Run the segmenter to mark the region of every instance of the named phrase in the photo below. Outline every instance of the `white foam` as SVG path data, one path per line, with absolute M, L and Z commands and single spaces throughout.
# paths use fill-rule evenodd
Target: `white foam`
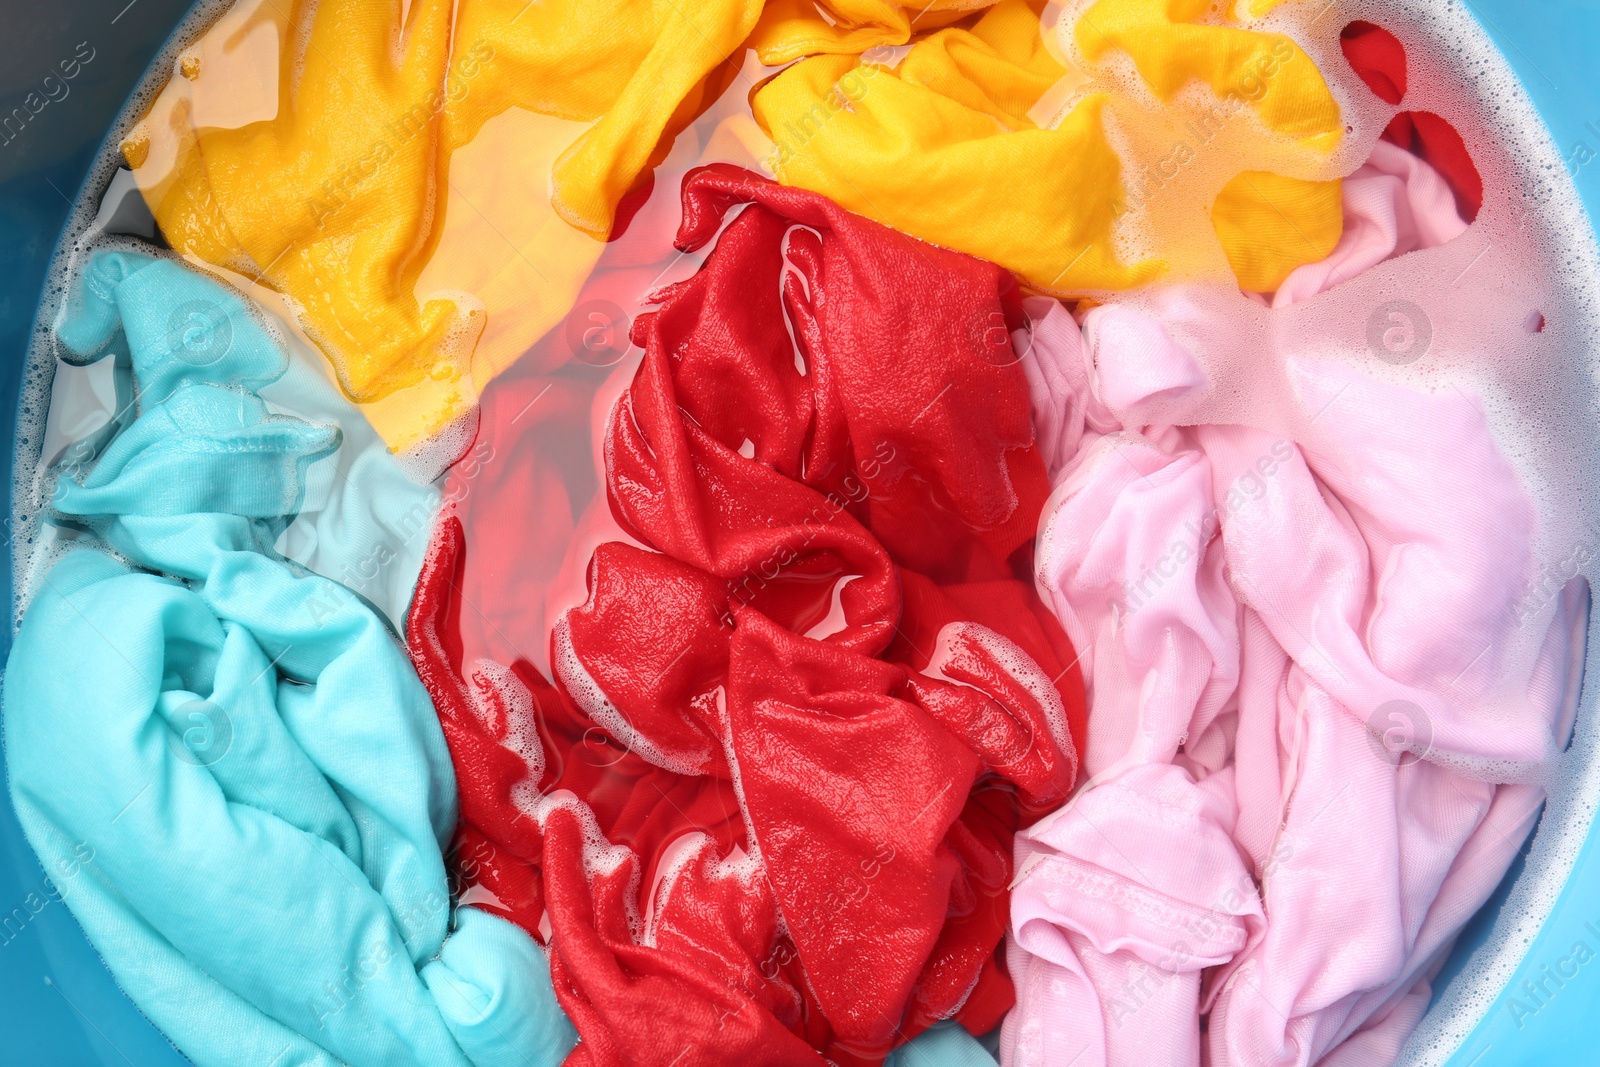
M 480 422 L 480 406 L 473 404 L 432 436 L 416 443 L 395 455 L 397 464 L 410 480 L 419 485 L 429 485 L 437 480 L 471 448 L 477 436 Z
M 547 832 L 548 820 L 556 811 L 569 811 L 579 822 L 584 838 L 582 865 L 586 878 L 590 880 L 611 875 L 625 864 L 632 864 L 630 879 L 624 894 L 625 907 L 631 935 L 635 942 L 641 942 L 645 927 L 636 904 L 641 875 L 641 867 L 637 855 L 628 847 L 611 843 L 601 830 L 592 808 L 569 790 L 562 789 L 530 798 L 530 803 L 518 805 L 520 810 L 534 820 L 542 832 Z
M 741 768 L 736 756 L 731 720 L 727 707 L 726 691 L 723 686 L 718 686 L 715 692 L 717 709 L 721 731 L 720 736 L 730 774 L 730 781 L 746 830 L 746 839 L 749 845 L 749 856 L 742 862 L 757 869 L 764 868 L 764 861 L 760 844 L 743 785 Z M 784 923 L 780 909 L 780 924 Z
M 641 943 L 648 947 L 656 947 L 659 930 L 657 916 L 666 910 L 672 894 L 683 877 L 696 866 L 711 881 L 737 880 L 748 887 L 756 877 L 764 876 L 764 866 L 736 844 L 726 859 L 716 857 L 714 840 L 702 831 L 689 831 L 672 840 L 662 849 L 643 918 L 644 934 Z
M 1073 747 L 1068 728 L 1065 709 L 1055 685 L 1026 651 L 1005 636 L 979 623 L 968 621 L 946 623 L 937 634 L 934 650 L 923 674 L 957 685 L 978 689 L 969 683 L 946 675 L 943 670 L 952 660 L 969 654 L 959 648 L 958 642 L 969 642 L 981 648 L 1032 697 L 1044 716 L 1047 729 L 1061 751 L 1071 751 Z
M 657 944 L 655 918 L 659 907 L 664 910 L 672 889 L 676 885 L 678 877 L 704 849 L 712 843 L 709 836 L 699 831 L 691 831 L 670 841 L 662 850 L 657 862 L 657 868 L 643 917 L 644 933 L 641 944 L 654 948 Z
M 530 692 L 513 670 L 493 660 L 479 658 L 474 660 L 468 672 L 469 693 L 480 724 L 487 724 L 493 713 L 490 693 L 498 693 L 503 701 L 505 735 L 499 743 L 523 760 L 527 772 L 523 783 L 531 783 L 536 789 L 545 772 L 545 755 L 538 729 L 535 703 Z

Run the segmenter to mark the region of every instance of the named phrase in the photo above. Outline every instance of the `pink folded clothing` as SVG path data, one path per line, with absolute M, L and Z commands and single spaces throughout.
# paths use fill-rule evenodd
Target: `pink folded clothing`
M 1041 519 L 1036 582 L 1081 655 L 1091 721 L 1082 764 L 1088 782 L 1067 806 L 1018 835 L 1008 960 L 1019 1003 L 1001 1031 L 1005 1067 L 1123 1064 L 1297 1065 L 1390 1062 L 1421 1014 L 1454 936 L 1497 885 L 1538 815 L 1544 791 L 1529 781 L 1564 744 L 1572 726 L 1589 596 L 1581 578 L 1534 604 L 1536 509 L 1464 380 L 1422 392 L 1311 353 L 1280 355 L 1284 407 L 1263 420 L 1293 433 L 1175 418 L 1211 394 L 1205 361 L 1174 340 L 1163 321 L 1128 304 L 1094 307 L 1081 323 L 1054 301 L 1028 300 L 1031 330 L 1015 335 L 1034 397 L 1037 435 L 1056 487 Z M 1441 180 L 1426 164 L 1386 144 L 1346 185 L 1346 235 L 1328 260 L 1298 269 L 1272 299 L 1275 308 L 1312 297 L 1388 258 L 1449 240 L 1465 229 Z M 1215 300 L 1173 289 L 1150 301 L 1194 337 L 1226 344 L 1232 328 Z
M 1023 1064 L 1106 1063 L 1176 1064 L 1200 1062 L 1197 1007 L 1204 970 L 1228 963 L 1261 935 L 1263 912 L 1248 872 L 1227 833 L 1235 818 L 1233 795 L 1207 785 L 1227 776 L 1219 774 L 1198 785 L 1186 771 L 1172 764 L 1150 763 L 1133 768 L 1115 780 L 1081 795 L 1075 804 L 1016 838 L 1020 880 L 1012 895 L 1013 938 L 1008 941 L 1007 963 L 1017 987 L 1018 1007 L 1003 1026 L 1002 1056 Z

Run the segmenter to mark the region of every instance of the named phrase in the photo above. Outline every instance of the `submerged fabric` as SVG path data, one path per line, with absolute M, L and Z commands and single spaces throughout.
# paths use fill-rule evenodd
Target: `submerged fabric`
M 1169 159 L 1170 141 L 1143 147 L 1146 157 L 1120 159 L 1105 135 L 1103 113 L 1109 105 L 1132 107 L 1125 94 L 1080 71 L 1040 31 L 1044 3 L 1004 0 L 967 28 L 946 28 L 915 43 L 893 68 L 845 55 L 824 55 L 800 61 L 758 88 L 751 99 L 755 116 L 777 145 L 771 162 L 779 180 L 819 192 L 851 210 L 933 243 L 995 261 L 1043 290 L 1066 293 L 1125 288 L 1150 280 L 1163 269 L 1160 261 L 1121 262 L 1113 246 L 1114 226 L 1150 184 L 1165 185 L 1168 164 L 1180 169 L 1193 157 Z M 1260 118 L 1262 145 L 1283 141 L 1323 155 L 1338 145 L 1344 126 L 1323 77 L 1307 55 L 1287 37 L 1239 28 L 1191 24 L 1210 7 L 1131 0 L 1101 0 L 1075 24 L 1078 49 L 1092 63 L 1115 51 L 1131 56 L 1147 85 L 1164 101 L 1195 78 L 1212 86 L 1219 104 L 1196 117 L 1204 129 L 1215 130 L 1241 111 Z M 1271 290 L 1295 266 L 1325 257 L 1339 235 L 1338 185 L 1270 174 L 1232 184 L 1220 202 L 1216 236 L 1245 288 Z M 1172 241 L 1193 245 L 1213 240 L 1203 219 L 1188 219 Z
M 123 147 L 162 231 L 174 249 L 261 281 L 292 298 L 307 333 L 324 349 L 353 399 L 373 402 L 405 389 L 407 397 L 375 420 L 393 447 L 413 445 L 463 413 L 486 382 L 563 316 L 609 231 L 620 200 L 670 145 L 673 134 L 722 88 L 712 72 L 740 47 L 761 9 L 758 0 L 717 0 L 688 11 L 671 4 L 421 0 L 404 8 L 376 0 L 325 0 L 259 8 L 252 22 L 278 31 L 276 66 L 256 73 L 276 88 L 276 104 L 263 118 L 231 128 L 198 127 L 193 117 L 202 100 L 246 91 L 228 62 L 200 63 L 192 85 L 174 78 L 175 104 L 155 111 Z M 456 290 L 424 291 L 422 282 L 444 227 L 445 204 L 455 189 L 478 190 L 451 201 L 455 211 L 473 215 L 494 177 L 452 168 L 452 161 L 481 136 L 495 148 L 491 169 L 529 183 L 527 197 L 498 197 L 476 259 L 441 271 Z M 244 37 L 249 25 L 227 27 Z
M 1201 22 L 1215 11 L 1212 0 L 1168 0 L 1160 4 L 1144 0 L 1096 0 L 1073 26 L 1074 39 L 1085 57 L 1094 62 L 1113 50 L 1131 57 L 1145 83 L 1160 97 L 1167 100 L 1195 79 L 1207 84 L 1219 98 L 1235 93 L 1246 97 L 1266 127 L 1323 151 L 1331 151 L 1342 137 L 1342 116 L 1323 79 L 1297 44 L 1282 34 Z M 1259 81 L 1259 92 L 1251 89 Z
M 403 469 L 356 405 L 345 399 L 330 380 L 326 362 L 315 352 L 291 337 L 284 340 L 290 358 L 284 376 L 259 388 L 258 394 L 272 413 L 339 427 L 338 449 L 312 462 L 306 470 L 297 512 L 274 546 L 277 552 L 313 572 L 329 578 L 376 608 L 396 633 L 401 631 L 435 518 L 443 502 L 437 487 L 418 483 L 423 475 Z M 318 605 L 319 614 L 332 614 L 335 604 Z
M 401 647 L 373 610 L 277 557 L 271 547 L 304 495 L 306 468 L 339 445 L 338 429 L 269 413 L 257 391 L 285 373 L 285 355 L 235 294 L 168 261 L 119 252 L 95 257 L 58 336 L 80 358 L 127 358 L 139 391 L 138 410 L 80 482 L 63 478 L 51 506 L 60 521 L 76 521 L 128 562 L 89 548 L 70 553 L 50 571 L 24 618 L 5 675 L 5 740 L 11 786 L 20 821 L 50 873 L 75 878 L 68 904 L 125 990 L 183 1053 L 201 1067 L 244 1063 L 473 1065 L 558 1064 L 574 1034 L 556 1006 L 543 953 L 506 921 L 470 908 L 453 909 L 442 850 L 455 822 L 454 777 L 434 712 Z M 196 344 L 188 314 L 200 307 L 213 343 Z M 319 598 L 337 598 L 339 611 L 320 620 L 310 606 Z
M 1250 292 L 1276 290 L 1292 272 L 1322 260 L 1332 252 L 1341 236 L 1341 181 L 1307 181 L 1259 171 L 1247 171 L 1230 180 L 1217 195 L 1209 215 L 1239 287 Z
M 548 939 L 557 991 L 582 1036 L 573 1064 L 727 1063 L 749 1055 L 764 1063 L 876 1063 L 905 1038 L 950 1015 L 974 1033 L 994 1028 L 1012 997 L 995 952 L 1004 930 L 1011 835 L 1020 822 L 1061 803 L 1073 781 L 1083 720 L 1074 655 L 1024 579 L 1045 482 L 1028 419 L 1026 385 L 1005 331 L 1004 274 L 992 265 L 911 241 L 801 190 L 785 189 L 732 167 L 707 167 L 686 178 L 680 248 L 702 247 L 740 205 L 701 272 L 658 293 L 659 306 L 634 325 L 644 361 L 605 426 L 605 478 L 611 508 L 628 538 L 599 544 L 588 567 L 588 602 L 560 617 L 550 642 L 556 687 L 525 663 L 468 662 L 449 620 L 519 597 L 516 583 L 479 589 L 486 606 L 460 600 L 460 530 L 448 522 L 412 612 L 411 642 L 456 758 L 473 879 L 508 916 Z M 478 493 L 466 501 L 473 514 L 510 505 Z
M 926 33 L 990 6 L 995 0 L 930 0 L 903 5 L 887 0 L 768 0 L 749 43 L 764 65 L 777 66 L 808 55 L 859 54 L 875 48 L 903 46 L 909 42 L 913 32 Z
M 428 480 L 435 472 L 403 468 L 365 418 L 361 409 L 341 396 L 321 355 L 286 329 L 284 323 L 251 304 L 250 308 L 281 341 L 286 355 L 283 374 L 255 390 L 271 413 L 288 415 L 339 429 L 336 448 L 312 460 L 304 473 L 302 494 L 293 517 L 273 547 L 285 557 L 338 583 L 376 608 L 396 633 L 401 630 L 442 495 Z M 83 472 L 108 441 L 133 421 L 137 402 L 128 352 L 92 352 L 86 363 L 65 345 L 52 389 L 50 426 L 44 448 L 49 480 Z M 200 298 L 175 307 L 166 327 L 169 345 L 191 363 L 206 364 L 232 343 L 231 306 Z M 74 300 L 61 327 L 69 337 L 98 316 L 93 302 L 104 301 L 107 291 Z M 45 540 L 61 541 L 73 537 L 73 519 L 60 526 L 44 514 L 40 532 Z M 314 602 L 316 612 L 330 615 L 338 604 Z M 105 287 L 91 271 L 89 288 Z M 36 575 L 24 580 L 25 591 Z
M 1392 33 L 1370 22 L 1358 20 L 1347 24 L 1341 31 L 1340 40 L 1341 50 L 1353 69 L 1375 95 L 1390 105 L 1399 105 L 1407 89 L 1407 60 L 1403 45 Z
M 1009 963 L 1020 1003 L 1002 1030 L 1002 1063 L 1290 1065 L 1390 1060 L 1428 1003 L 1430 984 L 1464 921 L 1489 897 L 1532 826 L 1544 796 L 1537 785 L 1507 784 L 1558 753 L 1571 727 L 1588 597 L 1580 581 L 1543 603 L 1527 604 L 1535 507 L 1472 400 L 1458 389 L 1418 393 L 1335 363 L 1291 356 L 1285 369 L 1307 430 L 1296 442 L 1248 426 L 1170 426 L 1146 416 L 1152 401 L 1203 394 L 1205 370 L 1154 318 L 1116 305 L 1090 310 L 1081 331 L 1065 309 L 1038 301 L 1027 357 L 1043 444 L 1058 486 L 1042 526 L 1037 577 L 1083 658 L 1093 717 L 1084 761 L 1093 783 L 1070 804 L 1019 835 Z M 1384 144 L 1347 188 L 1348 238 L 1330 263 L 1307 266 L 1279 293 L 1280 305 L 1311 296 L 1388 256 L 1448 239 L 1464 229 L 1437 174 Z
M 1457 212 L 1451 188 L 1433 168 L 1413 154 L 1385 141 L 1378 141 L 1367 161 L 1342 183 L 1344 226 L 1338 243 L 1326 259 L 1296 268 L 1272 294 L 1272 307 L 1286 307 L 1327 290 L 1390 258 L 1415 250 L 1443 245 L 1466 232 L 1467 224 Z
M 1354 1063 L 1391 1060 L 1422 1013 L 1455 934 L 1501 879 L 1543 803 L 1534 777 L 1570 733 L 1588 594 L 1581 581 L 1531 603 L 1535 508 L 1467 392 L 1416 393 L 1321 356 L 1284 360 L 1293 435 L 1172 417 L 1210 388 L 1206 367 L 1158 318 L 1104 294 L 1170 274 L 1240 284 L 1219 306 L 1179 287 L 1140 294 L 1143 307 L 1275 315 L 1389 259 L 1458 238 L 1483 200 L 1483 185 L 1456 131 L 1430 112 L 1399 112 L 1364 166 L 1344 180 L 1316 181 L 1345 127 L 1325 80 L 1297 44 L 1199 0 L 1094 0 L 1058 26 L 1040 1 L 717 0 L 707 7 L 507 1 L 247 3 L 207 35 L 217 47 L 271 29 L 270 113 L 220 124 L 217 52 L 197 51 L 125 150 L 171 242 L 192 258 L 280 289 L 372 423 L 280 347 L 236 295 L 167 261 L 122 254 L 95 258 L 58 332 L 75 359 L 112 358 L 130 399 L 51 504 L 62 538 L 83 543 L 45 575 L 8 666 L 6 741 L 17 808 L 45 865 L 86 887 L 71 904 L 120 982 L 196 1063 L 654 1065 L 749 1063 L 993 1067 L 976 1034 L 999 1028 L 1008 1065 Z M 642 361 L 626 386 L 532 343 L 589 295 L 607 331 L 674 263 L 600 242 L 627 225 L 678 131 L 731 84 L 743 49 L 789 68 L 750 88 L 781 185 L 723 165 L 684 178 L 681 254 L 715 249 L 632 325 Z M 476 447 L 450 474 L 449 515 L 417 558 L 442 496 L 410 483 L 384 451 L 436 435 L 525 350 L 524 365 L 490 390 Z M 1361 23 L 1340 36 L 1353 70 L 1391 107 L 1406 99 L 1405 54 L 1391 34 Z M 1170 208 L 1174 175 L 1193 165 L 1218 194 L 1131 263 L 1113 249 Z M 1250 132 L 1240 158 L 1205 158 L 1212 128 L 1241 115 Z M 1112 300 L 1074 316 L 1052 300 L 1021 301 L 1009 268 L 1034 288 Z M 506 233 L 476 203 L 529 190 Z M 1192 154 L 1150 155 L 1178 122 L 1203 141 Z M 551 440 L 593 430 L 596 447 L 551 460 Z M 414 674 L 392 632 L 420 566 L 407 633 Z M 743 113 L 716 133 L 748 150 L 760 139 Z M 1147 92 L 1107 89 L 1129 63 Z M 1195 335 L 1227 340 L 1222 314 Z

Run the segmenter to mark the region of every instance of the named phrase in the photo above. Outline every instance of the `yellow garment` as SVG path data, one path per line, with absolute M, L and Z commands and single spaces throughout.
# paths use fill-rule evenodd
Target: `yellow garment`
M 1212 0 L 1098 0 L 1073 27 L 1076 43 L 1087 60 L 1096 61 L 1113 49 L 1129 54 L 1147 85 L 1165 102 L 1196 80 L 1208 85 L 1220 101 L 1252 108 L 1265 126 L 1318 152 L 1332 153 L 1343 133 L 1340 110 L 1308 56 L 1286 35 L 1194 23 L 1212 10 Z M 1244 290 L 1273 292 L 1295 267 L 1330 255 L 1342 232 L 1341 182 L 1306 180 L 1263 171 L 1244 171 L 1228 181 L 1211 206 L 1210 217 L 1230 268 Z M 1284 0 L 1239 0 L 1246 17 L 1260 17 Z
M 773 67 L 810 54 L 858 54 L 879 46 L 899 46 L 908 43 L 913 32 L 933 31 L 991 4 L 994 0 L 934 0 L 906 5 L 881 0 L 769 0 L 747 44 L 755 50 L 762 63 Z
M 763 85 L 751 99 L 756 119 L 777 144 L 769 165 L 780 181 L 818 191 L 848 208 L 924 239 L 997 262 L 1040 289 L 1066 294 L 1125 288 L 1149 280 L 1168 266 L 1192 275 L 1242 262 L 1250 267 L 1246 284 L 1327 253 L 1342 229 L 1338 184 L 1275 175 L 1273 181 L 1230 186 L 1220 217 L 1228 224 L 1208 233 L 1204 204 L 1164 226 L 1140 227 L 1154 235 L 1147 251 L 1162 256 L 1125 262 L 1116 246 L 1117 219 L 1132 206 L 1185 192 L 1173 179 L 1197 154 L 1170 155 L 1161 135 L 1188 137 L 1210 143 L 1212 124 L 1230 127 L 1213 155 L 1234 166 L 1209 187 L 1216 191 L 1245 164 L 1297 157 L 1324 160 L 1343 133 L 1339 112 L 1316 65 L 1287 37 L 1232 28 L 1180 25 L 1193 3 L 1178 0 L 1098 0 L 1072 35 L 1082 49 L 1087 20 L 1100 19 L 1107 32 L 1094 55 L 1115 47 L 1126 52 L 1163 102 L 1196 78 L 1213 87 L 1215 106 L 1197 112 L 1190 101 L 1151 107 L 1107 80 L 1082 70 L 1041 32 L 1039 0 L 1002 0 L 968 28 L 948 27 L 916 42 L 893 70 L 836 55 L 801 60 Z M 1286 225 L 1311 237 L 1298 248 L 1279 237 Z M 1121 133 L 1117 150 L 1107 132 L 1107 116 L 1115 112 Z M 1257 232 L 1266 235 L 1273 253 L 1252 250 Z M 1234 106 L 1249 121 L 1232 123 Z
M 538 0 L 411 0 L 403 28 L 395 0 L 299 0 L 289 8 L 271 1 L 237 6 L 204 36 L 123 150 L 153 211 L 175 250 L 256 279 L 289 297 L 306 332 L 330 358 L 340 383 L 396 449 L 420 442 L 472 406 L 478 389 L 562 318 L 599 254 L 619 200 L 670 145 L 673 134 L 723 87 L 712 72 L 739 48 L 761 12 L 759 0 Z
M 1235 98 L 1251 105 L 1268 128 L 1299 139 L 1309 147 L 1331 152 L 1343 133 L 1339 109 L 1310 59 L 1287 36 L 1229 27 L 1193 24 L 1212 10 L 1213 0 L 1097 0 L 1078 21 L 1073 34 L 1080 51 L 1092 63 L 1114 49 L 1131 57 L 1144 81 L 1163 100 L 1169 100 L 1183 87 L 1196 79 L 1210 86 L 1219 99 Z M 1286 46 L 1300 62 L 1292 74 L 1282 59 Z
M 1236 14 L 1236 18 L 1242 20 L 1246 18 L 1255 19 L 1265 15 L 1285 0 L 1238 0 L 1237 9 L 1244 14 Z
M 1266 293 L 1275 291 L 1296 267 L 1328 257 L 1342 233 L 1341 181 L 1303 181 L 1265 172 L 1244 172 L 1233 178 L 1215 198 L 1210 216 L 1241 289 Z
M 780 181 L 818 191 L 854 211 L 921 238 L 992 260 L 1045 288 L 1126 287 L 1154 276 L 1155 264 L 1121 265 L 1112 249 L 1112 229 L 1117 217 L 1119 161 L 1101 132 L 1099 96 L 1086 98 L 1056 130 L 1041 129 L 1026 113 L 1066 71 L 1046 52 L 1035 10 L 1021 0 L 1007 0 L 988 11 L 971 29 L 943 29 L 913 46 L 895 71 L 860 64 L 851 56 L 821 56 L 797 62 L 759 89 L 751 99 L 755 117 L 777 146 L 772 161 Z

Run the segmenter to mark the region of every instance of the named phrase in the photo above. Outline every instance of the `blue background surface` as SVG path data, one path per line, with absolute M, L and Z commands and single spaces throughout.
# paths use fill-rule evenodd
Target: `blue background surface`
M 189 6 L 186 0 L 57 0 L 45 4 L 0 0 L 0 117 L 8 114 L 85 41 L 94 51 L 63 98 L 46 106 L 14 137 L 0 146 L 0 476 L 9 487 L 13 433 L 21 368 L 51 252 L 103 135 L 165 39 Z M 57 898 L 15 819 L 7 791 L 0 799 L 0 1063 L 57 1067 L 179 1067 L 186 1062 L 121 993 L 66 908 Z M 1540 933 L 1511 986 L 1451 1062 L 1451 1067 L 1511 1067 L 1526 1064 L 1600 1064 L 1595 1020 L 1600 1019 L 1600 841 L 1588 842 L 1551 919 Z M 1458 0 L 1476 16 L 1515 69 L 1544 117 L 1593 218 L 1600 215 L 1600 4 L 1593 0 Z M 1559 985 L 1548 974 L 1577 967 L 1571 950 L 1581 940 L 1596 957 Z M 10 563 L 0 568 L 0 603 L 10 604 Z M 1467 943 L 1488 930 L 1487 913 L 1467 933 Z M 0 625 L 0 658 L 9 649 L 10 627 Z M 1524 981 L 1545 986 L 1535 999 L 1521 988 Z

